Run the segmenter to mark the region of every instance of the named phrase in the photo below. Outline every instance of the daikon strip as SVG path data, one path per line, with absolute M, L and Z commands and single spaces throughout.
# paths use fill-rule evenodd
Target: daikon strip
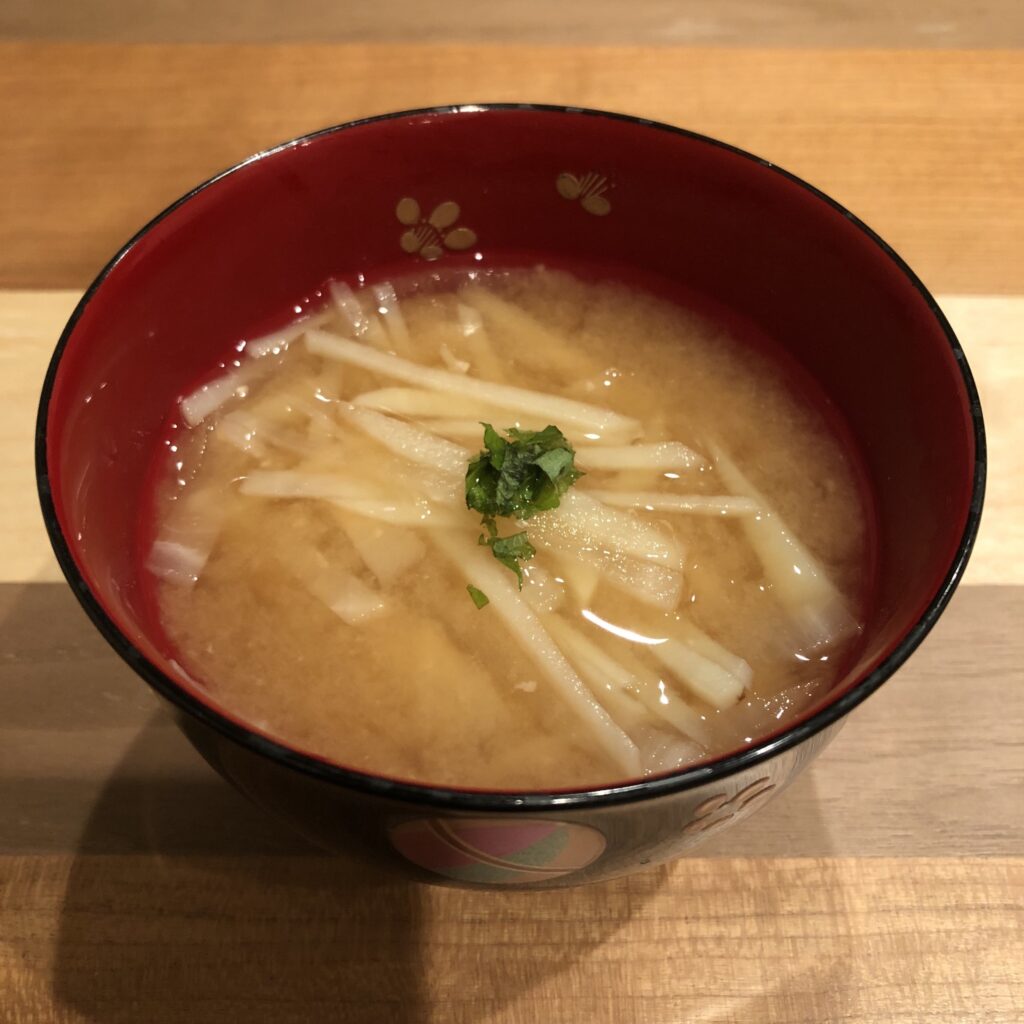
M 322 553 L 313 549 L 306 549 L 302 556 L 290 550 L 287 557 L 279 559 L 284 568 L 312 594 L 348 625 L 357 625 L 381 614 L 387 610 L 388 604 L 384 597 L 357 577 L 332 565 Z
M 708 732 L 699 714 L 674 694 L 668 693 L 656 675 L 645 668 L 641 669 L 638 661 L 634 664 L 622 662 L 620 658 L 609 655 L 599 645 L 561 618 L 554 617 L 545 621 L 555 639 L 566 651 L 595 665 L 608 685 L 613 685 L 630 693 L 652 715 L 663 720 L 681 733 L 704 745 L 708 743 Z
M 386 497 L 379 488 L 365 482 L 334 474 L 305 472 L 294 470 L 254 470 L 240 481 L 239 490 L 243 495 L 273 498 L 311 498 L 325 500 L 376 500 Z
M 465 511 L 465 494 L 463 478 L 438 472 L 433 472 L 430 468 L 411 463 L 401 467 L 390 467 L 389 476 L 394 483 L 400 482 L 409 493 L 424 497 L 434 503 L 459 509 L 460 513 Z M 473 523 L 478 522 L 478 513 L 467 514 Z
M 243 409 L 238 409 L 220 418 L 211 435 L 213 439 L 221 440 L 256 458 L 264 458 L 267 452 L 266 446 L 259 435 L 262 423 Z
M 564 494 L 557 508 L 537 514 L 528 521 L 531 539 L 535 537 L 541 540 L 560 538 L 577 546 L 598 550 L 606 549 L 622 555 L 657 563 L 679 573 L 683 566 L 683 552 L 669 532 L 630 513 L 608 507 L 584 492 L 573 489 Z
M 556 611 L 564 603 L 565 591 L 565 584 L 559 582 L 545 569 L 534 561 L 530 561 L 523 566 L 524 583 L 522 596 L 537 613 L 548 613 Z
M 519 344 L 528 344 L 533 359 L 544 372 L 555 373 L 568 379 L 577 379 L 585 375 L 589 368 L 582 349 L 574 347 L 559 333 L 550 329 L 517 305 L 482 288 L 467 285 L 460 293 L 460 297 L 479 311 L 483 316 L 485 324 L 489 323 L 505 336 L 512 350 Z
M 479 311 L 459 301 L 457 309 L 460 327 L 479 377 L 494 382 L 504 382 L 505 374 L 502 365 L 495 352 L 484 326 Z
M 578 670 L 591 689 L 619 724 L 630 734 L 635 733 L 642 722 L 650 716 L 647 708 L 639 702 L 629 688 L 632 681 L 630 676 L 613 663 L 612 659 L 555 615 L 543 621 L 556 642 Z
M 198 490 L 188 489 L 175 503 L 169 519 L 163 523 L 147 557 L 146 567 L 151 573 L 178 586 L 190 586 L 196 582 L 205 566 L 221 532 L 224 521 L 228 514 L 231 498 L 217 487 Z
M 285 351 L 294 340 L 298 338 L 308 329 L 320 326 L 330 320 L 330 313 L 320 312 L 294 321 L 280 329 L 245 342 L 244 352 L 247 357 L 253 359 L 261 359 L 268 355 L 278 355 Z
M 372 286 L 372 291 L 376 300 L 378 312 L 381 316 L 393 350 L 404 356 L 410 355 L 413 348 L 408 329 L 393 286 L 387 281 Z
M 557 396 L 507 385 L 490 383 L 467 375 L 454 374 L 434 367 L 427 367 L 371 348 L 358 342 L 315 329 L 305 334 L 307 347 L 313 353 L 374 372 L 408 384 L 471 399 L 547 419 L 551 423 L 596 433 L 606 440 L 616 437 L 624 441 L 633 440 L 641 434 L 641 427 L 638 421 L 606 409 Z
M 410 424 L 375 411 L 349 404 L 340 404 L 337 411 L 339 417 L 390 451 L 414 463 L 437 469 L 443 473 L 463 477 L 471 454 L 463 448 Z
M 361 302 L 349 285 L 339 281 L 330 283 L 329 289 L 330 295 L 335 307 L 356 338 L 365 338 L 377 348 L 386 348 L 389 339 L 387 334 L 376 315 L 366 312 Z
M 479 419 L 464 419 L 436 418 L 423 416 L 419 418 L 420 426 L 440 436 L 452 439 L 471 442 L 476 449 L 481 445 L 483 433 L 482 422 L 488 422 L 504 432 L 513 427 L 522 430 L 542 430 L 549 424 L 535 419 L 526 419 L 513 413 L 506 416 L 502 411 L 491 410 L 482 414 Z M 577 431 L 568 430 L 562 432 L 578 453 L 581 447 L 591 443 Z M 645 477 L 643 484 L 649 483 L 649 479 Z
M 357 625 L 388 610 L 388 603 L 382 595 L 370 588 L 356 577 L 346 574 L 338 573 L 335 579 L 325 582 L 324 588 L 320 593 L 313 591 L 318 596 L 322 593 L 331 610 L 349 625 Z
M 680 639 L 698 653 L 715 662 L 739 680 L 745 690 L 749 687 L 753 675 L 751 667 L 746 661 L 723 646 L 689 620 L 684 618 L 674 625 L 674 631 Z
M 209 551 L 187 545 L 175 540 L 158 538 L 153 544 L 146 562 L 147 570 L 159 578 L 179 586 L 190 586 L 196 582 L 208 559 Z
M 632 735 L 643 721 L 649 717 L 647 710 L 634 696 L 606 672 L 600 662 L 591 657 L 591 652 L 588 648 L 575 645 L 560 629 L 563 624 L 555 615 L 542 621 L 569 661 L 613 719 L 628 735 Z
M 514 588 L 508 571 L 477 546 L 467 545 L 464 534 L 438 531 L 431 534 L 434 543 L 460 571 L 467 582 L 481 590 L 489 599 L 490 604 L 481 614 L 493 613 L 499 616 L 523 650 L 587 727 L 596 741 L 615 761 L 628 776 L 640 772 L 639 754 L 635 745 L 607 713 L 570 665 L 534 613 Z
M 579 451 L 579 461 L 584 469 L 607 470 L 640 469 L 663 472 L 683 472 L 702 465 L 705 461 L 701 455 L 679 442 L 660 442 L 656 443 L 621 446 L 593 446 Z
M 576 603 L 580 608 L 588 606 L 592 600 L 601 580 L 601 573 L 599 568 L 591 562 L 581 562 L 563 554 L 553 554 L 559 569 L 559 574 L 565 581 L 566 587 Z
M 449 417 L 453 410 L 453 403 L 450 396 L 440 392 L 406 387 L 389 387 L 362 393 L 352 399 L 352 404 L 384 412 L 411 417 Z M 465 421 L 474 423 L 477 435 L 482 437 L 482 429 L 478 420 L 496 416 L 495 406 L 463 399 L 458 403 L 458 410 L 465 417 Z
M 265 457 L 269 448 L 275 448 L 301 456 L 307 453 L 310 443 L 293 431 L 281 429 L 269 421 L 248 412 L 248 408 L 240 408 L 221 417 L 214 427 L 211 437 L 225 441 L 257 458 Z
M 399 500 L 358 498 L 334 498 L 329 500 L 339 508 L 362 517 L 401 527 L 452 529 L 465 524 L 462 517 L 448 509 L 440 508 L 424 499 Z M 473 543 L 471 534 L 466 543 Z
M 254 375 L 255 363 L 249 363 L 230 370 L 204 384 L 180 400 L 180 409 L 186 424 L 191 427 L 198 425 L 233 398 L 243 398 L 248 392 L 248 387 Z
M 739 701 L 744 692 L 744 683 L 720 665 L 678 640 L 670 638 L 663 643 L 649 647 L 652 653 L 680 683 L 685 685 L 695 696 L 721 710 L 731 707 Z
M 380 521 L 373 521 L 357 514 L 346 511 L 338 507 L 338 520 L 342 528 L 363 562 L 381 585 L 388 587 L 421 560 L 426 552 L 426 546 L 415 533 Z
M 358 337 L 366 333 L 370 317 L 366 313 L 361 303 L 350 286 L 346 283 L 341 281 L 332 281 L 329 286 L 329 294 L 334 305 L 354 334 Z
M 729 496 L 713 496 L 697 494 L 681 495 L 663 492 L 627 492 L 599 489 L 587 489 L 585 493 L 609 506 L 663 513 L 684 513 L 714 516 L 747 516 L 756 514 L 759 510 L 759 504 L 751 498 Z
M 239 490 L 243 495 L 278 499 L 309 499 L 327 501 L 365 518 L 375 519 L 398 526 L 439 527 L 457 527 L 467 521 L 463 511 L 439 506 L 423 498 L 408 495 L 393 497 L 386 494 L 382 486 L 331 474 L 287 470 L 275 471 L 257 471 L 251 473 L 240 482 Z
M 433 433 L 443 437 L 468 441 L 480 445 L 482 438 L 483 429 L 480 421 L 455 419 L 427 419 L 422 425 Z
M 631 595 L 638 601 L 666 612 L 675 611 L 682 596 L 683 575 L 656 563 L 635 558 L 611 550 L 590 548 L 555 535 L 538 535 L 532 525 L 536 520 L 532 518 L 528 536 L 535 547 L 560 555 L 576 564 L 566 569 L 566 579 L 570 584 L 579 573 L 579 566 L 599 573 L 602 579 Z
M 829 578 L 823 566 L 793 534 L 761 494 L 717 445 L 712 448 L 717 472 L 731 491 L 755 501 L 759 508 L 759 513 L 740 519 L 743 530 L 756 553 L 773 590 L 792 617 L 801 635 L 801 639 L 810 649 L 829 645 L 857 630 L 858 626 L 843 595 Z
M 471 369 L 471 362 L 457 358 L 446 343 L 442 343 L 439 347 L 439 353 L 441 360 L 449 371 L 465 374 Z
M 710 730 L 705 716 L 687 703 L 675 685 L 668 685 L 658 672 L 648 667 L 636 654 L 632 645 L 619 645 L 615 658 L 634 678 L 639 699 L 654 713 L 672 725 L 679 732 L 706 747 L 710 745 Z
M 660 728 L 649 726 L 639 728 L 635 738 L 640 751 L 644 774 L 648 776 L 663 773 L 677 771 L 701 759 L 703 752 L 697 744 Z

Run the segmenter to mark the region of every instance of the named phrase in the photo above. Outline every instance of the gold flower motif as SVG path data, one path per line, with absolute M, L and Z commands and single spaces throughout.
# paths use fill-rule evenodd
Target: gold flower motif
M 477 237 L 472 229 L 462 226 L 452 227 L 460 217 L 460 206 L 451 200 L 438 204 L 427 218 L 422 217 L 420 205 L 414 198 L 406 197 L 397 202 L 396 211 L 397 220 L 410 228 L 400 236 L 400 245 L 405 252 L 419 255 L 426 260 L 431 261 L 438 259 L 446 249 L 458 251 L 464 250 L 475 244 Z
M 556 179 L 556 189 L 563 198 L 573 201 L 578 199 L 583 209 L 596 216 L 605 216 L 611 211 L 611 204 L 604 194 L 609 187 L 606 177 L 592 171 L 580 177 L 568 172 L 560 173 Z
M 729 822 L 741 811 L 751 810 L 765 802 L 771 792 L 776 788 L 776 784 L 771 782 L 766 776 L 753 782 L 731 797 L 721 794 L 706 799 L 695 808 L 693 818 L 683 829 L 683 834 L 703 833 Z

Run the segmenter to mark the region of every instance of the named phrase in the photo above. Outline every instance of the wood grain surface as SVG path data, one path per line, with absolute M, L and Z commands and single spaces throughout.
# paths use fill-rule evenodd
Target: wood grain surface
M 271 144 L 350 118 L 423 105 L 493 101 L 542 101 L 617 109 L 671 122 L 738 144 L 814 182 L 867 221 L 904 255 L 934 291 L 1013 294 L 1024 279 L 1024 61 L 1018 52 L 756 50 L 437 46 L 141 46 L 0 44 L 0 160 L 6 186 L 0 193 L 0 287 L 84 287 L 121 243 L 161 208 L 203 178 Z
M 436 46 L 132 46 L 18 43 L 0 46 L 0 287 L 0 437 L 0 1024 L 193 1024 L 341 1022 L 387 1024 L 1015 1024 L 1024 1018 L 1024 638 L 1024 433 L 1018 408 L 1024 380 L 1024 73 L 1019 53 Z M 779 801 L 669 868 L 589 888 L 545 894 L 473 893 L 397 884 L 306 847 L 230 790 L 193 754 L 149 692 L 97 637 L 57 572 L 41 527 L 33 488 L 31 443 L 37 391 L 54 341 L 88 278 L 133 229 L 195 180 L 269 143 L 336 120 L 402 106 L 476 98 L 558 100 L 627 109 L 705 130 L 773 158 L 836 194 L 896 244 L 937 292 L 972 361 L 986 410 L 992 468 L 983 534 L 964 584 L 922 650 L 850 720 L 839 739 Z M 68 13 L 71 37 L 84 37 L 89 19 Z M 16 3 L 0 16 L 1 29 L 29 9 Z M 128 10 L 109 0 L 98 13 Z
M 0 864 L 0 870 L 15 881 L 0 916 L 7 955 L 0 965 L 0 986 L 17 1000 L 11 1021 L 98 1022 L 105 1024 L 252 1024 L 446 1024 L 451 1021 L 496 1024 L 732 1024 L 825 1024 L 906 1021 L 916 1024 L 1019 1024 L 1022 1008 L 1018 970 L 1024 952 L 1020 916 L 1013 904 L 1024 886 L 1020 862 L 996 858 L 981 861 L 902 858 L 686 859 L 668 868 L 585 889 L 536 894 L 480 893 L 396 885 L 335 860 L 313 857 L 151 858 L 54 855 Z
M 0 37 L 58 40 L 140 42 L 351 42 L 504 41 L 521 43 L 804 46 L 1003 47 L 1024 45 L 1024 10 L 1018 0 L 980 0 L 968 6 L 960 0 L 860 0 L 856 3 L 837 3 L 833 0 L 793 0 L 772 4 L 754 0 L 636 0 L 627 4 L 616 0 L 521 0 L 511 3 L 482 4 L 476 0 L 447 0 L 442 4 L 426 4 L 413 0 L 379 0 L 372 4 L 339 3 L 335 0 L 291 0 L 285 13 L 278 0 L 248 0 L 242 13 L 236 3 L 210 3 L 205 0 L 164 0 L 143 4 L 133 0 L 6 0 L 0 11 Z

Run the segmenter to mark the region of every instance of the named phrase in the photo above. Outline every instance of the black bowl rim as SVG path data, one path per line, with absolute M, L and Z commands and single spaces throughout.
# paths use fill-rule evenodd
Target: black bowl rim
M 743 149 L 702 134 L 638 116 L 581 107 L 552 104 L 486 103 L 437 106 L 398 111 L 337 124 L 287 141 L 251 156 L 194 187 L 145 224 L 108 262 L 83 295 L 58 340 L 42 388 L 35 433 L 35 462 L 39 500 L 50 541 L 65 577 L 88 616 L 109 644 L 152 688 L 173 705 L 244 748 L 318 780 L 382 798 L 447 810 L 496 812 L 583 809 L 641 801 L 672 794 L 717 781 L 754 766 L 795 747 L 842 719 L 898 670 L 935 625 L 962 577 L 979 530 L 987 467 L 983 417 L 976 385 L 960 343 L 934 298 L 911 268 L 880 236 L 839 203 L 799 177 Z M 257 733 L 228 718 L 183 689 L 144 657 L 108 616 L 79 571 L 61 531 L 51 493 L 47 460 L 47 421 L 51 395 L 62 354 L 84 310 L 108 276 L 144 236 L 179 207 L 215 183 L 257 161 L 324 136 L 361 126 L 395 119 L 494 111 L 523 111 L 586 116 L 621 121 L 686 137 L 747 159 L 801 187 L 854 224 L 896 265 L 923 299 L 946 336 L 966 388 L 975 440 L 975 471 L 967 521 L 950 568 L 921 616 L 887 659 L 835 701 L 784 732 L 731 755 L 677 773 L 631 782 L 584 790 L 541 792 L 517 792 L 436 787 L 365 773 L 305 754 Z

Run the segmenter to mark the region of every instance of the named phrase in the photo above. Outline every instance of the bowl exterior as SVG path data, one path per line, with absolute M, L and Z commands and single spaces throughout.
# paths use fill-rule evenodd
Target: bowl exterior
M 321 848 L 363 860 L 405 878 L 437 884 L 477 888 L 528 889 L 570 886 L 600 881 L 662 864 L 682 855 L 757 812 L 784 791 L 841 730 L 845 718 L 766 761 L 739 772 L 663 796 L 600 807 L 521 809 L 511 806 L 500 813 L 428 807 L 396 797 L 368 795 L 328 783 L 250 751 L 190 716 L 178 715 L 178 725 L 207 762 L 246 797 Z

